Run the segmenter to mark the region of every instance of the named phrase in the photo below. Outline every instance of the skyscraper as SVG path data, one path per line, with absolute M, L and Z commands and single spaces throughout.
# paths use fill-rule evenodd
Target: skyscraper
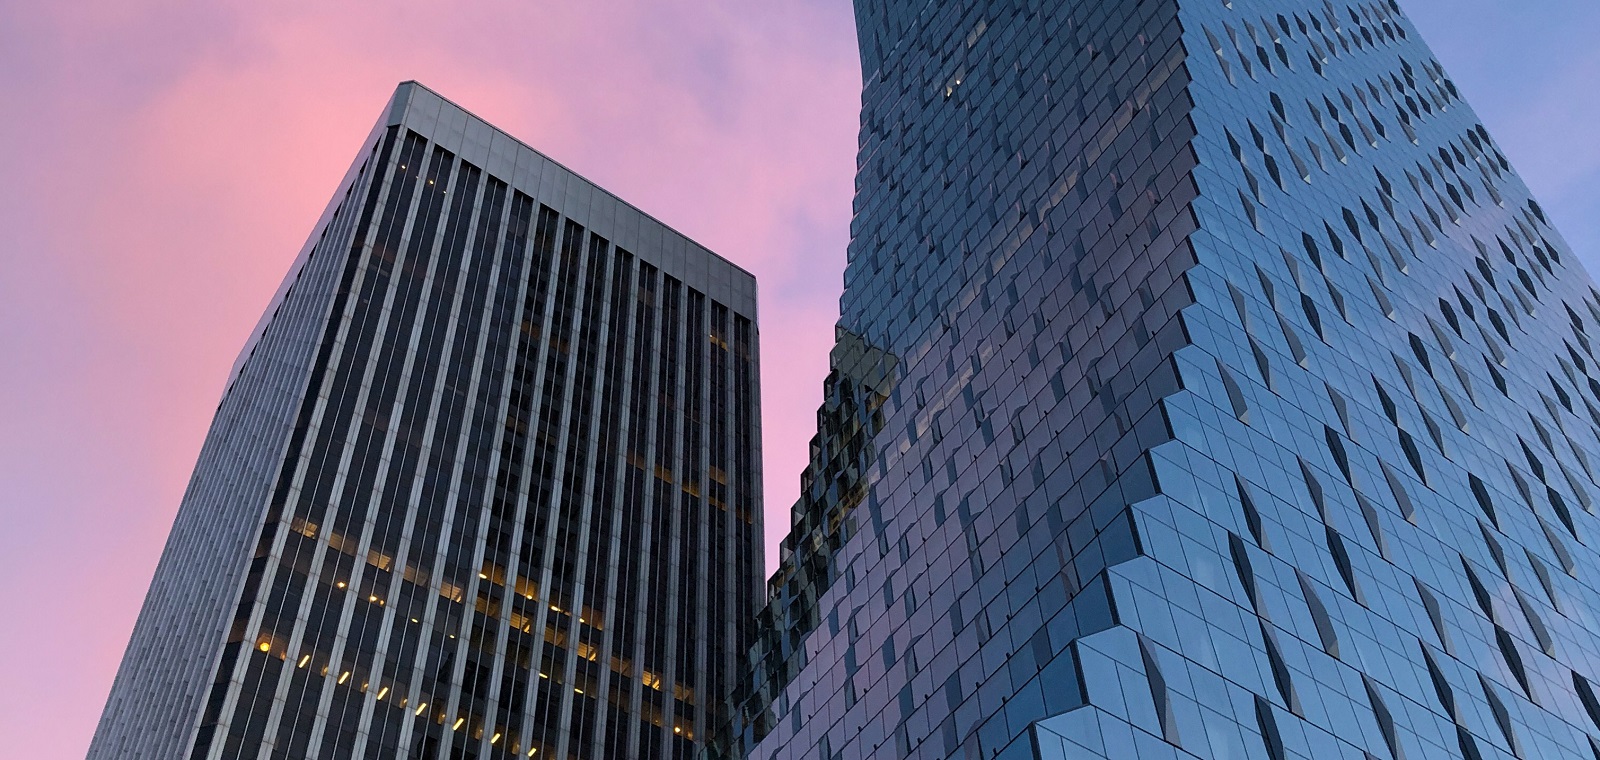
M 686 758 L 712 723 L 746 647 L 760 593 L 761 527 L 755 280 L 747 273 L 417 84 L 401 84 L 236 367 L 199 459 L 89 753 L 91 758 Z
M 1600 758 L 1596 467 L 1600 462 L 1600 294 L 1393 0 L 856 0 L 865 86 L 853 237 L 823 423 L 765 611 L 736 752 L 755 758 Z

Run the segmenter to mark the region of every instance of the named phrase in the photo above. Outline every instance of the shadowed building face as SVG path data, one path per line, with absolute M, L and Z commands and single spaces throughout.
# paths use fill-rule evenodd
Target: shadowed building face
M 757 758 L 1589 757 L 1600 719 L 1593 683 L 1594 537 L 1600 394 L 1593 340 L 1600 335 L 1600 295 L 1395 3 L 1340 0 L 1145 0 L 1141 2 L 870 2 L 857 2 L 865 86 L 853 240 L 823 427 L 757 644 L 740 749 Z
M 760 595 L 760 490 L 755 281 L 750 275 L 418 85 L 402 84 L 237 365 L 206 442 L 89 754 L 94 758 L 443 757 L 687 758 L 719 712 Z

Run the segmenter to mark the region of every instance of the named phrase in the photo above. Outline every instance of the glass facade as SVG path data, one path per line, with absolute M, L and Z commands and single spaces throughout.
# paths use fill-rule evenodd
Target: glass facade
M 89 753 L 90 758 L 688 758 L 722 709 L 752 635 L 762 567 L 755 281 L 746 273 L 420 86 L 402 84 L 239 363 L 213 423 Z
M 865 84 L 855 211 L 838 340 L 812 460 L 758 629 L 737 730 L 720 750 L 748 758 L 1006 758 L 1526 759 L 1600 757 L 1600 649 L 1595 465 L 1600 454 L 1600 294 L 1397 5 L 1390 0 L 856 0 Z

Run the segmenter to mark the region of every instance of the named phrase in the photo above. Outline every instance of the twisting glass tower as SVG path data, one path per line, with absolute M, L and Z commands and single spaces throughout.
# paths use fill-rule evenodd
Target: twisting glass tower
M 688 758 L 719 711 L 748 642 L 760 591 L 760 490 L 755 281 L 745 272 L 417 84 L 402 83 L 238 365 L 206 441 L 88 756 L 161 760 L 408 758 Z
M 865 84 L 855 215 L 834 366 L 813 461 L 763 617 L 742 732 L 729 748 L 753 758 L 1468 758 L 1600 758 L 1599 519 L 1594 515 L 1600 450 L 1600 294 L 1393 0 L 856 0 Z

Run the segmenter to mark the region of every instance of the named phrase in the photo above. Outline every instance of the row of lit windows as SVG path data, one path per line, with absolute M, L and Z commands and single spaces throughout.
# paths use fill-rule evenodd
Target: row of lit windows
M 514 610 L 509 613 L 509 626 L 528 635 L 533 632 L 534 618 Z M 578 618 L 578 622 L 603 631 L 604 614 L 586 605 Z M 487 565 L 479 575 L 480 579 L 504 587 L 506 578 L 505 569 L 495 565 Z M 534 582 L 520 575 L 515 578 L 515 593 L 529 600 L 537 600 L 537 591 Z M 634 666 L 627 658 L 613 656 L 607 659 L 610 669 L 624 677 L 633 677 Z M 544 641 L 559 647 L 567 647 L 569 643 L 566 633 L 552 624 L 545 627 Z M 601 653 L 598 647 L 580 641 L 575 643 L 577 655 L 584 660 L 598 663 Z M 453 602 L 462 602 L 463 592 L 459 586 L 442 581 L 439 595 Z M 639 682 L 658 691 L 662 689 L 662 677 L 648 670 L 640 670 Z M 426 574 L 408 565 L 404 573 L 405 580 L 425 589 L 427 581 Z M 677 699 L 692 704 L 696 701 L 694 690 L 676 683 L 672 690 Z M 293 528 L 304 536 L 315 537 L 316 527 L 296 518 Z M 272 636 L 264 631 L 258 642 L 259 651 L 271 653 L 274 649 Z M 349 554 L 344 548 L 351 545 L 336 534 L 330 534 L 330 548 Z M 486 610 L 481 596 L 477 610 L 492 619 L 498 619 L 498 610 Z M 379 562 L 389 559 L 376 553 L 369 553 L 369 564 L 385 569 Z M 549 610 L 558 614 L 570 616 L 571 612 L 555 605 L 549 605 Z M 367 602 L 383 606 L 387 600 L 370 594 Z M 310 661 L 311 655 L 306 653 L 300 662 L 301 668 Z M 287 652 L 280 649 L 276 655 L 281 661 L 287 657 Z M 342 580 L 333 585 L 345 590 L 349 585 Z M 419 624 L 421 619 L 411 618 L 412 624 Z

